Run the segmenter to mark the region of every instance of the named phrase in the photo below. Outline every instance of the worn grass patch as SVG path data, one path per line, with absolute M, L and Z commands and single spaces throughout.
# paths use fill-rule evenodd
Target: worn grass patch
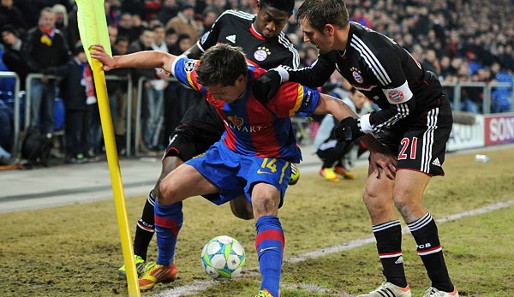
M 33 211 L 0 214 L 0 256 L 1 270 L 0 296 L 127 296 L 126 282 L 117 278 L 117 268 L 123 263 L 113 201 L 98 202 Z M 361 199 L 365 168 L 353 170 L 358 180 L 337 183 L 327 182 L 315 174 L 304 174 L 299 184 L 289 189 L 280 215 L 286 237 L 285 259 L 311 251 L 371 236 L 370 221 Z M 512 265 L 514 234 L 514 206 L 509 208 L 438 225 L 451 276 L 463 296 L 514 296 Z M 217 207 L 201 198 L 193 198 L 184 203 L 185 219 L 177 247 L 176 260 L 179 278 L 175 283 L 166 285 L 159 284 L 150 295 L 172 287 L 192 284 L 196 280 L 210 280 L 200 267 L 200 248 L 212 237 L 223 234 L 232 236 L 242 242 L 247 252 L 247 268 L 242 278 L 236 281 L 218 282 L 208 290 L 192 296 L 252 296 L 257 292 L 260 282 L 254 245 L 255 229 L 253 221 L 243 221 L 233 217 L 228 206 Z M 499 149 L 486 152 L 493 160 L 489 163 L 475 163 L 474 154 L 448 155 L 445 165 L 446 176 L 434 178 L 426 191 L 425 204 L 436 219 L 498 202 L 514 199 L 514 149 Z M 295 264 L 284 264 L 283 297 L 326 296 L 341 296 L 346 292 L 356 294 L 369 291 L 382 282 L 381 268 L 373 243 L 362 247 Z M 406 234 L 403 247 L 408 279 L 415 295 L 420 295 L 429 284 L 424 268 L 415 252 L 415 246 L 411 236 Z M 135 225 L 146 198 L 141 196 L 127 199 L 128 219 Z M 151 243 L 149 259 L 156 259 L 155 243 Z

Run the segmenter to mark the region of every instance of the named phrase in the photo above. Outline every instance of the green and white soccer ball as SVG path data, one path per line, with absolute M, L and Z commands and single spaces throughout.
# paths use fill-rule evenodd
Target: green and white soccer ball
M 201 255 L 202 267 L 206 273 L 215 279 L 226 278 L 233 278 L 239 276 L 245 264 L 246 258 L 245 252 L 243 246 L 235 239 L 229 236 L 222 235 L 213 238 L 204 246 Z

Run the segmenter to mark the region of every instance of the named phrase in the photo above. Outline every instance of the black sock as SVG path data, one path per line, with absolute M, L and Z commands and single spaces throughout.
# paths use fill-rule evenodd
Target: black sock
M 428 275 L 432 282 L 432 286 L 440 290 L 447 292 L 452 292 L 454 287 L 450 279 L 444 259 L 441 245 L 439 239 L 437 226 L 429 212 L 426 215 L 412 223 L 408 224 L 409 229 L 413 236 L 417 244 L 417 253 L 421 258 L 427 271 Z
M 399 220 L 392 221 L 372 226 L 373 232 L 377 242 L 377 248 L 380 260 L 383 267 L 383 273 L 387 281 L 395 285 L 403 288 L 407 287 L 407 283 L 403 264 L 402 249 L 401 251 L 402 236 L 401 225 Z
M 141 218 L 138 221 L 134 241 L 134 254 L 142 257 L 146 261 L 148 247 L 150 243 L 155 232 L 154 219 L 154 209 L 155 199 L 156 199 L 153 195 L 153 191 L 151 191 L 148 196 L 147 200 L 145 204 Z

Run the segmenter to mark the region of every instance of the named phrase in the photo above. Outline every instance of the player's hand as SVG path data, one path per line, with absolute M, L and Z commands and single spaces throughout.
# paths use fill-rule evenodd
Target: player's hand
M 384 173 L 388 179 L 393 180 L 395 179 L 396 172 L 397 158 L 392 154 L 388 152 L 376 151 L 370 153 L 370 159 L 369 164 L 370 168 L 377 179 L 381 179 L 381 174 Z
M 275 95 L 280 87 L 281 81 L 281 77 L 278 71 L 271 69 L 263 75 L 256 80 L 255 80 L 252 88 L 252 92 L 255 98 L 261 102 L 266 103 L 270 101 Z
M 340 124 L 336 127 L 334 132 L 337 140 L 343 142 L 348 143 L 352 142 L 360 137 L 365 134 L 361 130 L 359 126 L 359 119 L 352 117 L 348 117 L 341 120 Z
M 108 55 L 102 45 L 96 44 L 98 45 L 92 45 L 90 48 L 90 54 L 91 58 L 93 58 L 99 60 L 103 65 L 102 69 L 105 71 L 108 71 L 114 68 L 115 68 L 116 62 L 114 58 Z

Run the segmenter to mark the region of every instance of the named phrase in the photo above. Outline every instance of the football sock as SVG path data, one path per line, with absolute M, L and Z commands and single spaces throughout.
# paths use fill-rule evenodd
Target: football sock
M 262 277 L 261 290 L 265 289 L 269 291 L 273 296 L 278 297 L 280 294 L 280 288 L 279 288 L 282 264 L 283 256 L 283 251 L 285 243 L 284 234 L 278 217 L 274 216 L 263 216 L 258 219 L 256 223 L 257 234 L 256 239 L 256 248 Z
M 150 191 L 143 210 L 141 218 L 138 221 L 134 241 L 134 254 L 142 257 L 146 261 L 147 256 L 147 252 L 149 244 L 155 232 L 154 221 L 154 210 L 155 198 L 153 195 L 153 191 Z
M 172 263 L 174 255 L 177 237 L 183 222 L 182 202 L 175 203 L 170 205 L 159 205 L 158 200 L 156 200 L 154 209 L 155 213 L 155 229 L 157 233 L 157 243 L 158 251 L 157 264 L 168 266 Z
M 403 288 L 408 287 L 404 270 L 401 246 L 402 240 L 402 234 L 401 225 L 399 220 L 396 220 L 372 226 L 372 229 L 377 242 L 377 248 L 380 260 L 383 267 L 383 273 L 387 281 Z
M 427 271 L 428 275 L 432 282 L 432 286 L 440 290 L 447 292 L 452 292 L 454 287 L 450 279 L 444 259 L 439 239 L 437 225 L 428 211 L 424 216 L 408 225 L 408 227 L 416 242 L 417 246 L 417 252 L 424 264 Z

